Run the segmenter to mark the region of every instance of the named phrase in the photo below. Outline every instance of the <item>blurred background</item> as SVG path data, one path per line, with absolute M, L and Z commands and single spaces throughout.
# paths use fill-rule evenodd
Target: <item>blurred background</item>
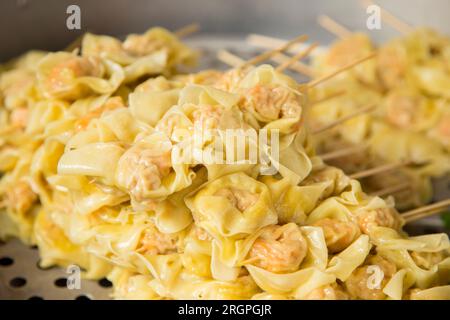
M 320 28 L 316 21 L 318 14 L 327 14 L 351 30 L 367 30 L 366 23 L 367 15 L 359 0 L 214 0 L 135 0 L 131 1 L 117 0 L 1 0 L 0 4 L 0 61 L 4 61 L 29 49 L 38 49 L 57 50 L 63 48 L 85 31 L 119 36 L 134 32 L 141 32 L 152 26 L 158 25 L 171 29 L 175 29 L 193 22 L 199 22 L 202 28 L 202 33 L 215 36 L 241 37 L 252 32 L 287 38 L 303 33 L 309 34 L 311 39 L 318 40 L 325 44 L 332 40 L 333 36 Z M 445 33 L 450 33 L 450 25 L 448 17 L 450 6 L 450 0 L 380 0 L 376 2 L 411 25 L 424 25 L 433 27 Z M 77 4 L 81 10 L 81 30 L 68 30 L 66 26 L 67 6 Z M 384 41 L 398 34 L 395 30 L 384 24 L 380 30 L 370 31 L 375 40 Z

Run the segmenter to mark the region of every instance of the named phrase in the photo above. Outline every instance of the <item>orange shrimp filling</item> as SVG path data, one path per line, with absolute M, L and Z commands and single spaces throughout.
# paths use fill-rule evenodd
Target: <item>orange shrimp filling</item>
M 129 149 L 121 158 L 118 165 L 118 170 L 121 174 L 121 181 L 122 179 L 126 188 L 135 198 L 138 202 L 146 200 L 146 192 L 159 188 L 162 184 L 162 179 L 170 173 L 172 167 L 171 164 L 171 150 L 161 152 L 154 150 L 144 148 L 146 147 L 137 145 Z
M 401 222 L 397 212 L 392 208 L 382 208 L 374 210 L 365 211 L 357 215 L 357 220 L 360 228 L 362 232 L 366 234 L 370 234 L 374 227 L 383 227 L 392 228 L 397 230 L 401 227 Z
M 213 239 L 213 237 L 204 229 L 200 227 L 195 226 L 194 229 L 194 233 L 197 238 L 198 239 L 202 241 L 212 241 Z
M 166 234 L 159 231 L 155 226 L 151 226 L 145 230 L 138 247 L 137 251 L 152 255 L 161 255 L 173 253 L 177 253 L 177 246 L 178 236 L 171 234 Z
M 405 74 L 407 60 L 405 56 L 405 52 L 399 47 L 393 45 L 391 46 L 386 46 L 381 48 L 377 57 L 378 73 L 382 82 L 385 87 L 390 88 L 395 87 L 403 78 Z
M 244 96 L 243 104 L 243 108 L 249 110 L 253 110 L 268 121 L 272 121 L 281 118 L 289 118 L 299 116 L 301 111 L 300 103 L 295 93 L 284 87 L 275 87 L 263 85 L 257 85 L 249 89 L 248 89 Z
M 361 58 L 369 52 L 371 48 L 370 48 L 366 37 L 361 35 L 356 34 L 341 40 L 333 45 L 328 53 L 326 63 L 330 66 L 337 68 L 342 67 L 360 58 Z
M 281 229 L 283 228 L 279 226 L 269 226 L 254 243 L 248 254 L 249 261 L 254 261 L 253 264 L 259 267 L 275 273 L 287 273 L 297 271 L 306 255 L 307 249 L 307 244 L 299 228 L 294 223 L 288 228 Z
M 202 129 L 213 129 L 219 127 L 220 119 L 222 115 L 222 111 L 220 107 L 216 106 L 207 105 L 201 107 L 193 112 L 192 116 L 193 116 L 194 127 L 199 127 Z
M 33 205 L 37 199 L 37 194 L 32 190 L 30 186 L 27 182 L 22 180 L 22 181 L 18 182 L 15 186 L 9 189 L 6 193 L 6 204 L 16 212 L 22 213 L 26 213 Z
M 323 219 L 319 220 L 312 225 L 316 226 L 321 227 L 323 230 L 327 246 L 330 253 L 336 253 L 341 251 L 348 247 L 360 234 L 358 226 L 352 222 L 346 222 L 328 218 Z
M 53 68 L 50 73 L 46 81 L 46 87 L 50 89 L 56 91 L 60 89 L 64 89 L 70 81 L 71 81 L 75 78 L 85 76 L 102 76 L 102 66 L 99 59 L 95 57 L 79 57 L 75 56 L 60 63 Z
M 235 188 L 223 188 L 215 193 L 216 196 L 224 197 L 228 199 L 232 205 L 242 212 L 252 206 L 256 203 L 258 199 L 258 195 L 255 194 L 246 190 L 239 189 Z
M 396 265 L 387 260 L 378 256 L 368 258 L 368 265 L 357 268 L 345 282 L 345 287 L 349 294 L 354 298 L 366 300 L 381 300 L 386 298 L 386 296 L 382 290 L 397 270 Z M 379 287 L 370 288 L 369 279 L 372 275 L 372 273 L 367 271 L 370 265 L 377 265 L 383 273 L 383 277 L 379 284 Z
M 27 126 L 29 115 L 29 111 L 27 108 L 21 107 L 22 108 L 17 108 L 12 111 L 11 116 L 11 123 L 13 126 L 23 128 Z
M 104 112 L 114 110 L 125 106 L 121 97 L 112 97 L 107 100 L 106 103 L 99 107 L 89 112 L 78 120 L 77 121 L 75 125 L 75 130 L 78 132 L 83 130 L 87 128 L 92 119 L 99 118 Z
M 437 130 L 440 136 L 446 139 L 450 139 L 450 115 L 445 115 L 438 124 L 437 126 Z
M 387 115 L 388 120 L 393 124 L 401 128 L 407 128 L 412 125 L 415 120 L 421 100 L 419 96 L 403 95 L 394 95 L 396 96 L 391 96 L 389 100 L 388 99 Z

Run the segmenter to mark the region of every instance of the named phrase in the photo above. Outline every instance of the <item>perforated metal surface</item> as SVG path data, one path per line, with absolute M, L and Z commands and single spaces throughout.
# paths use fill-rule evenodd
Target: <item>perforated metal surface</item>
M 6 243 L 0 243 L 0 299 L 109 299 L 111 291 L 106 281 L 96 281 L 82 280 L 80 289 L 71 290 L 67 288 L 65 280 L 68 275 L 64 269 L 56 267 L 44 270 L 38 267 L 39 256 L 38 250 L 24 245 L 17 240 L 13 240 Z M 227 49 L 244 58 L 257 54 L 258 50 L 247 46 L 242 38 L 218 37 L 213 38 L 202 36 L 188 41 L 191 46 L 198 48 L 202 51 L 202 56 L 200 69 L 212 68 L 223 69 L 227 67 L 216 59 L 216 49 Z M 419 221 L 408 226 L 408 233 L 417 234 L 440 232 L 445 231 L 439 218 L 434 217 Z M 450 198 L 449 178 L 447 177 L 434 182 L 436 191 L 435 200 Z
M 110 293 L 109 283 L 106 280 L 98 281 L 81 280 L 81 285 L 80 289 L 69 290 L 66 285 L 66 280 L 69 275 L 64 269 L 55 267 L 48 269 L 43 269 L 38 266 L 39 258 L 39 251 L 35 248 L 26 246 L 17 240 L 12 240 L 5 243 L 0 243 L 0 299 L 109 299 Z

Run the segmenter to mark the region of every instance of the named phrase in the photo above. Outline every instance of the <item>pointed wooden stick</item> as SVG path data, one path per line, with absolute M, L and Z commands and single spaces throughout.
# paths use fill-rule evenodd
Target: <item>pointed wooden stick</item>
M 286 44 L 288 40 L 284 40 L 272 37 L 256 34 L 250 34 L 247 38 L 247 42 L 251 45 L 268 49 L 274 49 Z M 311 68 L 305 64 L 299 61 L 295 61 L 289 68 L 294 71 L 301 74 L 312 78 L 314 74 Z M 272 61 L 278 64 L 284 63 L 290 59 L 290 57 L 281 53 L 279 53 L 271 57 Z M 305 44 L 295 44 L 285 51 L 294 54 L 305 49 Z
M 365 7 L 367 7 L 371 5 L 376 5 L 380 8 L 381 14 L 381 19 L 383 20 L 393 28 L 397 30 L 399 32 L 406 35 L 407 34 L 411 33 L 414 29 L 414 28 L 405 22 L 401 20 L 385 9 L 370 0 L 361 0 L 361 4 Z
M 306 75 L 307 76 L 311 78 L 314 76 L 313 71 L 310 67 L 305 64 L 300 62 L 301 61 L 296 61 L 288 67 L 290 69 L 300 74 Z M 272 57 L 271 60 L 278 64 L 286 63 L 290 58 L 289 56 L 279 53 Z
M 267 49 L 275 49 L 288 43 L 288 40 L 273 37 L 257 34 L 251 34 L 246 37 L 246 42 L 250 45 Z M 306 45 L 302 43 L 294 44 L 284 51 L 293 54 L 295 54 L 306 49 Z
M 174 31 L 174 33 L 177 37 L 182 38 L 187 36 L 200 30 L 200 25 L 197 23 L 192 23 Z
M 402 213 L 401 214 L 402 217 L 408 222 L 423 218 L 445 211 L 446 208 L 450 206 L 450 199 L 446 199 L 430 205 L 425 206 Z
M 320 15 L 318 18 L 318 22 L 321 27 L 333 34 L 342 39 L 348 37 L 352 34 L 352 32 L 328 16 L 326 15 Z
M 232 67 L 237 67 L 245 63 L 245 60 L 233 54 L 228 51 L 224 50 L 219 50 L 218 54 L 217 52 L 217 57 L 219 60 Z
M 400 161 L 402 162 L 387 164 L 382 165 L 369 169 L 365 170 L 355 173 L 349 175 L 350 178 L 355 179 L 359 179 L 367 177 L 386 172 L 402 167 L 412 164 L 412 162 L 410 161 Z
M 403 191 L 411 188 L 411 183 L 409 182 L 404 182 L 391 186 L 387 187 L 371 193 L 370 195 L 375 196 L 382 197 L 387 195 L 391 195 L 401 191 Z
M 312 134 L 317 134 L 330 129 L 347 121 L 351 119 L 366 113 L 368 113 L 376 109 L 376 105 L 373 105 L 373 104 L 362 108 L 352 113 L 342 117 L 339 119 L 320 128 L 312 131 Z
M 316 105 L 321 103 L 346 94 L 346 90 L 339 90 L 337 91 L 332 93 L 327 96 L 321 98 L 316 100 L 312 100 L 310 103 L 310 106 Z
M 266 48 L 271 48 L 273 49 L 278 47 L 286 43 L 288 41 L 286 40 L 280 39 L 263 35 L 257 34 L 251 34 L 246 37 L 246 42 L 251 45 Z M 287 50 L 289 52 L 295 49 L 296 46 L 293 46 L 291 49 Z
M 373 52 L 373 53 L 349 63 L 346 65 L 320 77 L 311 81 L 308 83 L 308 87 L 312 88 L 328 80 L 333 77 L 354 67 L 366 61 L 375 57 L 377 52 Z
M 445 208 L 439 208 L 437 209 L 431 210 L 420 214 L 409 217 L 405 219 L 405 223 L 410 223 L 414 221 L 422 219 L 436 215 L 442 214 L 446 212 Z
M 366 145 L 360 145 L 356 146 L 353 146 L 341 149 L 318 155 L 321 159 L 325 161 L 343 157 L 350 155 L 357 152 L 365 150 L 368 146 Z
M 281 63 L 277 68 L 276 66 L 276 71 L 282 72 L 287 68 L 288 68 L 292 65 L 299 60 L 300 60 L 309 55 L 318 45 L 317 43 L 312 43 L 307 49 L 296 54 L 288 60 L 283 63 Z
M 220 50 L 217 54 L 217 58 L 221 61 L 228 65 L 232 67 L 237 67 L 245 62 L 245 60 L 225 50 Z M 309 67 L 303 64 L 296 60 L 289 68 L 299 73 L 308 75 L 308 76 L 312 77 L 312 72 Z M 270 59 L 278 63 L 284 63 L 290 59 L 289 57 L 282 54 L 277 54 Z
M 279 47 L 265 52 L 255 57 L 250 59 L 240 66 L 241 67 L 245 67 L 250 65 L 254 65 L 259 63 L 270 58 L 276 54 L 279 53 L 283 52 L 288 49 L 293 45 L 298 43 L 306 41 L 309 37 L 306 35 L 301 35 L 291 40 Z

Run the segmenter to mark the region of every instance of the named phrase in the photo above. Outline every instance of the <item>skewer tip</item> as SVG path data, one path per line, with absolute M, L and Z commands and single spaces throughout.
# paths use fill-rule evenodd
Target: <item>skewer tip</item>
M 185 26 L 181 28 L 174 31 L 174 33 L 177 37 L 182 38 L 194 33 L 198 32 L 200 29 L 200 24 L 198 23 L 192 23 L 190 24 Z

